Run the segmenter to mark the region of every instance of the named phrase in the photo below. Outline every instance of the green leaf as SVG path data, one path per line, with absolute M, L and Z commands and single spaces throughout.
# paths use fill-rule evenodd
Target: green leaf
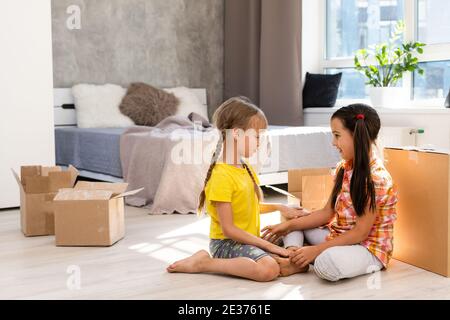
M 404 72 L 413 72 L 417 70 L 420 75 L 424 75 L 424 70 L 419 67 L 419 60 L 415 55 L 424 53 L 423 47 L 427 45 L 420 42 L 411 42 L 401 43 L 399 40 L 404 32 L 405 28 L 405 23 L 400 20 L 397 23 L 388 42 L 371 45 L 366 49 L 361 49 L 356 52 L 354 59 L 354 65 L 356 70 L 365 76 L 367 80 L 366 84 L 374 86 L 387 86 L 397 83 L 399 79 L 402 79 Z M 375 60 L 377 64 L 376 66 L 366 63 L 371 60 Z

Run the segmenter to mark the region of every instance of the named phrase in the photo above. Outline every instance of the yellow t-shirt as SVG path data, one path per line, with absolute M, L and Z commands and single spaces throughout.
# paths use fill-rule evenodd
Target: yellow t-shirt
M 205 189 L 206 201 L 206 210 L 211 218 L 210 235 L 210 239 L 226 239 L 221 228 L 219 217 L 216 208 L 211 201 L 226 202 L 231 203 L 233 215 L 233 221 L 235 226 L 249 233 L 259 237 L 260 235 L 260 213 L 259 202 L 254 187 L 254 183 L 245 168 L 240 168 L 230 165 L 222 163 L 217 163 L 214 168 Z M 259 186 L 259 179 L 250 165 L 248 166 L 252 172 L 256 182 Z

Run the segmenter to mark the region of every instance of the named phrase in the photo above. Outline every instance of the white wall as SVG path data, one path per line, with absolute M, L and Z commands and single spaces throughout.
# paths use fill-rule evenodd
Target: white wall
M 324 5 L 323 0 L 303 0 L 302 7 L 302 69 L 305 75 L 306 72 L 313 73 L 323 73 L 322 60 L 324 53 L 324 38 L 322 33 L 324 29 L 325 21 L 325 16 L 319 13 L 324 11 L 323 7 Z
M 0 91 L 1 95 L 0 110 L 0 208 L 19 206 L 19 190 L 9 168 L 19 169 L 21 165 L 33 164 L 54 165 L 53 100 L 52 93 L 53 83 L 52 60 L 51 5 L 50 0 L 1 0 L 0 5 Z
M 419 146 L 433 145 L 438 148 L 450 149 L 450 109 L 438 109 L 431 108 L 427 109 L 378 109 L 383 128 L 384 127 L 397 127 L 420 128 L 425 130 L 424 135 L 418 135 L 417 144 Z M 305 126 L 329 126 L 329 121 L 332 114 L 336 109 L 326 108 L 314 108 L 310 109 L 305 109 Z

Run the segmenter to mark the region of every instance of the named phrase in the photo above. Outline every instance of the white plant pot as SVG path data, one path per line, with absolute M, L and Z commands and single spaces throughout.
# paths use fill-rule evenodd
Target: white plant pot
M 407 100 L 407 90 L 401 87 L 371 87 L 369 91 L 370 98 L 373 108 L 399 108 L 404 107 Z

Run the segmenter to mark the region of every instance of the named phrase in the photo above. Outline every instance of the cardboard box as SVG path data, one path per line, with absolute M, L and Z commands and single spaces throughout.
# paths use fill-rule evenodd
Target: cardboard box
M 386 148 L 384 152 L 385 160 L 385 165 L 398 189 L 399 195 L 399 201 L 397 205 L 397 220 L 394 224 L 394 258 L 407 263 L 447 277 L 450 275 L 450 156 L 448 151 L 434 152 L 419 150 L 406 150 L 390 148 Z
M 302 207 L 311 211 L 322 209 L 326 204 L 331 194 L 334 184 L 331 168 L 315 168 L 311 169 L 296 169 L 288 171 L 288 191 L 292 194 L 300 199 L 300 203 Z M 293 203 L 293 199 L 288 199 L 289 204 Z
M 71 188 L 75 183 L 78 173 L 77 169 L 70 165 L 68 170 L 64 171 L 58 166 L 51 167 L 33 166 L 22 166 L 20 178 L 16 172 L 12 170 L 13 174 L 16 179 L 20 189 L 20 207 L 21 227 L 22 231 L 25 236 L 31 236 L 54 235 L 54 220 L 53 199 L 60 188 Z
M 110 246 L 124 237 L 124 197 L 135 194 L 141 191 L 142 189 L 126 192 L 128 183 L 110 183 L 88 182 L 79 181 L 74 189 L 61 189 L 56 196 L 54 200 L 55 216 L 55 238 L 57 246 Z

